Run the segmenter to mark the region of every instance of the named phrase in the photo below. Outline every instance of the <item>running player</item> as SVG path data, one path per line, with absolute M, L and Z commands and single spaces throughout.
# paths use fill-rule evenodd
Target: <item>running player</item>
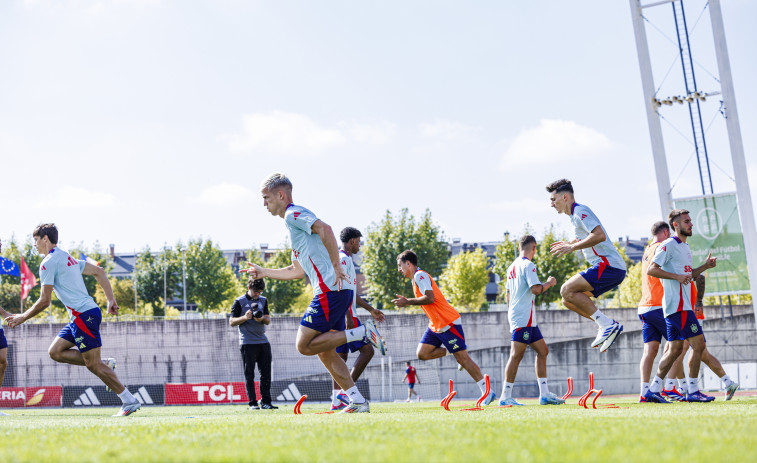
M 692 268 L 692 254 L 686 239 L 692 235 L 693 225 L 688 211 L 684 209 L 675 209 L 669 215 L 669 223 L 676 235 L 667 239 L 658 246 L 653 259 L 647 271 L 648 275 L 661 279 L 664 291 L 663 300 L 663 308 L 666 324 L 667 338 L 671 346 L 658 365 L 657 374 L 651 383 L 645 397 L 649 402 L 668 403 L 660 394 L 662 386 L 662 379 L 669 371 L 674 361 L 682 352 L 684 339 L 689 342 L 692 352 L 689 358 L 689 378 L 685 400 L 691 402 L 708 402 L 715 399 L 701 393 L 698 386 L 700 365 L 706 348 L 706 341 L 699 323 L 692 309 L 690 282 L 706 270 L 716 266 L 716 259 L 709 255 L 702 265 L 696 269 Z M 739 386 L 725 374 L 722 379 L 726 387 L 725 400 L 730 400 Z
M 414 389 L 415 384 L 420 384 L 419 377 L 418 379 L 416 369 L 412 366 L 410 361 L 406 361 L 406 373 L 401 382 L 405 382 L 407 379 L 408 389 L 408 397 L 406 402 L 410 402 L 413 394 L 416 394 L 417 401 L 421 402 L 421 397 Z
M 444 357 L 449 351 L 477 383 L 483 395 L 485 391 L 485 379 L 479 367 L 470 357 L 467 351 L 460 315 L 448 302 L 430 275 L 419 268 L 417 255 L 412 250 L 405 250 L 397 257 L 398 269 L 401 274 L 407 278 L 411 278 L 415 298 L 407 298 L 398 294 L 392 302 L 400 308 L 412 305 L 419 305 L 430 320 L 429 326 L 421 339 L 417 349 L 417 357 L 421 360 L 429 360 Z M 482 404 L 487 405 L 497 396 L 492 391 Z
M 536 239 L 531 235 L 524 235 L 519 242 L 520 256 L 507 268 L 507 281 L 506 286 L 508 306 L 508 318 L 512 334 L 510 356 L 505 369 L 505 377 L 499 403 L 502 406 L 511 405 L 516 406 L 523 405 L 512 398 L 512 390 L 519 365 L 529 345 L 536 353 L 535 368 L 540 394 L 540 405 L 557 405 L 565 403 L 564 399 L 558 397 L 548 389 L 547 372 L 547 357 L 549 350 L 536 323 L 534 302 L 535 296 L 541 294 L 556 284 L 556 279 L 550 275 L 545 284 L 539 281 L 535 264 L 532 261 L 536 251 Z
M 40 254 L 45 256 L 41 262 L 39 272 L 41 287 L 40 296 L 33 306 L 23 313 L 10 315 L 7 319 L 8 325 L 13 328 L 35 316 L 50 305 L 53 291 L 61 302 L 65 305 L 71 320 L 59 333 L 49 348 L 48 353 L 53 360 L 62 363 L 84 366 L 104 382 L 108 389 L 116 393 L 124 404 L 115 416 L 128 416 L 141 408 L 139 401 L 122 385 L 115 372 L 115 360 L 111 359 L 101 360 L 102 343 L 99 331 L 102 315 L 101 310 L 87 292 L 82 275 L 92 275 L 100 285 L 107 299 L 107 314 L 117 315 L 119 308 L 113 294 L 112 288 L 105 272 L 102 268 L 82 260 L 76 260 L 63 250 L 57 247 L 58 239 L 58 229 L 53 223 L 38 225 L 33 232 L 35 247 Z
M 353 290 L 353 299 L 346 316 L 346 328 L 351 329 L 361 326 L 360 320 L 354 316 L 353 307 L 357 305 L 367 310 L 376 321 L 383 322 L 385 318 L 383 313 L 370 305 L 357 294 L 357 278 L 352 256 L 360 251 L 362 233 L 354 227 L 347 227 L 340 232 L 340 239 L 342 243 L 341 256 L 341 265 L 349 277 L 349 281 L 344 283 L 343 288 Z M 349 353 L 360 352 L 354 363 L 351 372 L 352 381 L 357 381 L 374 355 L 374 347 L 369 341 L 360 340 L 338 346 L 335 350 L 346 363 Z M 349 405 L 349 399 L 340 389 L 336 382 L 332 378 L 332 410 L 339 410 Z
M 302 318 L 296 340 L 297 350 L 304 355 L 317 355 L 332 377 L 348 395 L 350 403 L 341 413 L 358 413 L 370 411 L 369 404 L 356 387 L 345 362 L 336 352 L 335 348 L 345 343 L 363 340 L 372 343 L 384 354 L 385 347 L 373 320 L 366 320 L 362 326 L 345 331 L 345 317 L 353 298 L 353 290 L 343 288 L 343 283 L 350 280 L 341 264 L 340 254 L 332 228 L 309 210 L 292 202 L 292 183 L 284 174 L 274 173 L 264 180 L 261 189 L 264 205 L 271 214 L 283 218 L 290 235 L 292 247 L 292 265 L 282 269 L 273 269 L 252 265 L 246 270 L 254 278 L 269 278 L 281 280 L 299 279 L 307 275 L 313 287 L 314 297 Z
M 596 307 L 590 296 L 597 297 L 604 293 L 614 289 L 622 282 L 626 274 L 626 264 L 612 243 L 598 218 L 587 206 L 576 203 L 571 182 L 565 178 L 551 183 L 546 188 L 550 195 L 551 206 L 561 213 L 569 215 L 574 228 L 576 240 L 569 242 L 559 241 L 551 244 L 551 254 L 557 257 L 581 250 L 591 267 L 572 277 L 562 285 L 560 292 L 563 304 L 571 310 L 586 318 L 594 320 L 598 326 L 598 333 L 591 345 L 592 349 L 598 347 L 603 353 L 612 345 L 623 330 L 623 326 L 605 315 Z

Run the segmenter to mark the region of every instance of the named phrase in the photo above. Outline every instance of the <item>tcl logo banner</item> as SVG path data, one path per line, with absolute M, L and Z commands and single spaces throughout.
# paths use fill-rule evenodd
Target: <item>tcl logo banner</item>
M 0 388 L 0 408 L 35 407 L 61 407 L 62 403 L 62 386 L 41 386 L 39 387 L 10 387 Z
M 165 386 L 165 404 L 170 405 L 203 404 L 215 404 L 224 403 L 243 404 L 249 402 L 244 382 L 220 382 L 218 383 L 167 383 Z M 259 395 L 259 385 L 256 381 L 256 391 Z

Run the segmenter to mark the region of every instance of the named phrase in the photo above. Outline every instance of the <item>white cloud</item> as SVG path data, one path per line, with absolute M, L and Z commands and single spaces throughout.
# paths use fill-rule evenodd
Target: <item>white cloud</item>
M 242 133 L 222 137 L 231 152 L 239 154 L 254 153 L 283 156 L 316 156 L 326 150 L 347 143 L 347 137 L 339 130 L 326 128 L 319 125 L 308 116 L 280 111 L 274 111 L 267 114 L 251 114 L 243 116 L 243 122 Z
M 527 129 L 521 132 L 510 145 L 503 158 L 500 167 L 504 169 L 519 166 L 536 164 L 541 165 L 558 162 L 568 162 L 592 158 L 609 150 L 614 144 L 603 134 L 591 128 L 582 126 L 572 121 L 552 120 L 543 119 L 538 127 Z
M 386 122 L 382 122 L 375 124 L 363 124 L 343 122 L 339 125 L 351 140 L 359 143 L 378 144 L 384 144 L 391 140 L 396 135 L 396 128 L 393 124 Z
M 205 188 L 204 188 L 198 197 L 193 198 L 194 202 L 216 206 L 223 206 L 253 201 L 256 197 L 252 190 L 243 186 L 235 184 L 223 183 Z
M 241 133 L 220 136 L 220 140 L 226 143 L 230 152 L 238 154 L 247 154 L 251 153 L 276 156 L 315 157 L 327 150 L 342 146 L 352 142 L 375 144 L 386 143 L 394 137 L 396 130 L 393 124 L 386 122 L 371 124 L 363 124 L 347 121 L 338 122 L 335 127 L 324 127 L 306 115 L 281 111 L 274 111 L 269 113 L 256 113 L 243 116 Z
M 112 194 L 89 190 L 82 188 L 67 185 L 60 188 L 56 194 L 45 200 L 34 203 L 34 208 L 63 208 L 78 209 L 100 207 L 111 206 L 114 202 L 114 197 Z
M 446 141 L 451 141 L 464 140 L 476 137 L 483 133 L 483 129 L 479 127 L 471 126 L 458 122 L 438 119 L 431 123 L 423 123 L 419 125 L 420 135 L 424 138 L 437 138 Z

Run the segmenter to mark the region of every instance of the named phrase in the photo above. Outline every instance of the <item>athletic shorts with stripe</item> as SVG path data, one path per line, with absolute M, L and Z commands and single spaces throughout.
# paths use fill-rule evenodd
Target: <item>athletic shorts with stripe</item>
M 674 341 L 685 340 L 699 335 L 703 335 L 703 331 L 692 309 L 684 311 L 675 313 L 665 318 L 667 331 L 667 337 L 668 341 Z
M 449 329 L 441 333 L 436 333 L 429 328 L 427 328 L 420 342 L 422 344 L 428 344 L 439 348 L 442 344 L 451 353 L 462 351 L 468 349 L 465 343 L 463 327 L 459 324 L 452 324 Z
M 643 314 L 640 314 L 639 317 L 642 323 L 642 331 L 644 344 L 654 341 L 660 343 L 663 337 L 667 339 L 667 327 L 662 308 L 655 309 Z
M 525 327 L 517 328 L 513 330 L 511 340 L 513 341 L 522 343 L 527 345 L 538 341 L 543 339 L 543 337 L 538 326 L 534 326 L 530 327 Z
M 626 271 L 609 266 L 602 262 L 598 263 L 580 273 L 583 278 L 593 287 L 592 294 L 596 297 L 609 291 L 614 289 L 621 284 L 626 275 Z
M 353 290 L 342 290 L 340 291 L 331 291 L 317 295 L 313 298 L 300 323 L 301 325 L 315 330 L 322 333 L 333 330 L 340 331 L 344 331 L 346 326 L 345 316 L 353 300 Z
M 75 345 L 78 350 L 83 353 L 95 348 L 101 347 L 102 343 L 99 331 L 99 327 L 102 319 L 101 309 L 97 307 L 80 313 L 72 310 L 73 320 L 64 326 L 58 334 L 59 337 Z

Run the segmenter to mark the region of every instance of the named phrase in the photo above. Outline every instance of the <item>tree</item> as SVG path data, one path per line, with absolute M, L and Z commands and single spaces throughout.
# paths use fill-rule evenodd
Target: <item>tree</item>
M 125 279 L 109 278 L 115 299 L 119 306 L 119 315 L 136 314 L 134 302 L 134 295 L 133 280 L 129 279 Z M 107 299 L 102 288 L 98 283 L 94 298 L 99 307 L 106 311 L 107 305 Z
M 373 223 L 367 229 L 367 238 L 361 269 L 366 278 L 368 294 L 373 298 L 377 306 L 392 308 L 391 300 L 396 298 L 396 294 L 412 295 L 412 283 L 397 272 L 397 255 L 408 249 L 412 249 L 418 256 L 420 267 L 434 277 L 439 275 L 449 256 L 448 246 L 440 229 L 432 220 L 430 211 L 426 210 L 419 222 L 406 209 L 402 209 L 396 218 L 388 209 L 379 224 Z
M 231 267 L 224 257 L 221 249 L 216 246 L 209 240 L 203 242 L 202 239 L 189 241 L 186 251 L 186 268 L 187 298 L 197 303 L 200 312 L 227 310 L 231 305 L 233 300 L 241 290 L 237 279 Z
M 488 259 L 483 249 L 477 248 L 471 252 L 462 252 L 449 259 L 448 263 L 441 276 L 440 281 L 443 287 L 445 295 L 451 304 L 458 308 L 464 308 L 479 309 L 486 301 L 485 289 L 489 280 Z
M 617 295 L 615 299 L 616 303 L 611 305 L 618 307 L 637 307 L 642 295 L 642 286 L 641 261 L 628 267 L 626 276 L 625 278 L 617 290 Z
M 165 316 L 165 302 L 164 297 L 171 301 L 182 283 L 181 243 L 177 243 L 176 251 L 165 246 L 158 255 L 153 255 L 148 246 L 137 257 L 135 267 L 138 297 L 144 303 L 150 304 L 153 309 L 153 316 Z
M 535 298 L 535 305 L 547 304 L 560 300 L 559 286 L 580 271 L 582 261 L 577 252 L 555 258 L 550 251 L 551 244 L 557 241 L 565 241 L 569 239 L 564 235 L 557 235 L 555 231 L 555 225 L 551 224 L 541 239 L 537 239 L 537 249 L 534 260 L 541 281 L 545 281 L 550 276 L 554 276 L 557 281 L 557 288 L 546 291 Z M 497 248 L 495 252 L 495 262 L 493 271 L 499 275 L 504 286 L 507 280 L 506 270 L 516 257 L 517 241 L 504 240 Z M 527 224 L 522 235 L 533 233 Z
M 269 305 L 269 310 L 274 313 L 297 312 L 304 311 L 306 307 L 295 307 L 295 302 L 299 297 L 303 295 L 306 284 L 305 279 L 285 280 L 276 280 L 268 278 L 266 282 L 265 294 L 268 299 Z M 265 265 L 265 267 L 274 269 L 287 267 L 292 264 L 291 256 L 292 252 L 291 248 L 286 247 L 278 251 Z M 312 300 L 312 288 L 310 294 Z

